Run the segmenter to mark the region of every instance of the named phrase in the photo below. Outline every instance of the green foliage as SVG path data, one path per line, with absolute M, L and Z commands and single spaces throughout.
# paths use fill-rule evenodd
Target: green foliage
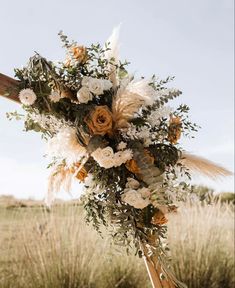
M 7 119 L 11 120 L 9 121 L 14 120 L 20 120 L 25 116 L 23 115 L 18 113 L 18 111 L 15 111 L 11 112 L 7 112 L 6 115 Z

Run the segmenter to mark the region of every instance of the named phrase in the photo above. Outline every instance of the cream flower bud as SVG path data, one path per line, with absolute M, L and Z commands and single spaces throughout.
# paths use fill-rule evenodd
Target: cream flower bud
M 118 150 L 122 150 L 126 148 L 127 147 L 127 143 L 126 143 L 122 141 L 118 144 L 117 148 Z
M 144 198 L 145 199 L 150 197 L 151 193 L 149 189 L 145 187 L 138 189 L 138 191 L 141 195 L 143 199 Z
M 140 184 L 138 181 L 133 178 L 128 177 L 127 179 L 126 188 L 137 189 L 139 188 Z
M 51 102 L 55 102 L 53 103 L 59 102 L 59 101 L 61 98 L 61 96 L 59 92 L 57 91 L 52 91 L 50 95 L 49 96 L 49 100 L 50 98 Z

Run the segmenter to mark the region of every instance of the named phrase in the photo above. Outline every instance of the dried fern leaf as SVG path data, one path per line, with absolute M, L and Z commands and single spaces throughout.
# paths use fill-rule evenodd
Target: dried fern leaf
M 114 28 L 111 35 L 106 42 L 106 46 L 107 45 L 109 49 L 106 51 L 105 52 L 105 57 L 110 63 L 108 66 L 109 74 L 109 78 L 115 88 L 118 84 L 117 70 L 115 65 L 117 65 L 119 60 L 119 37 L 120 25 Z
M 73 176 L 73 173 L 71 173 L 71 170 L 62 165 L 60 165 L 53 170 L 49 176 L 48 181 L 48 189 L 46 197 L 46 203 L 48 206 L 52 206 L 51 205 L 54 200 L 57 193 L 63 188 L 68 193 L 70 193 Z
M 113 100 L 112 109 L 115 126 L 116 129 L 128 127 L 128 121 L 132 119 L 142 106 L 153 105 L 156 93 L 156 91 L 149 85 L 149 81 L 145 79 L 140 79 L 142 80 L 136 81 L 127 82 L 118 89 L 117 94 Z
M 178 161 L 181 163 L 192 172 L 206 176 L 215 180 L 215 179 L 228 176 L 232 176 L 233 174 L 232 172 L 226 169 L 221 166 L 210 161 L 202 157 L 201 157 L 187 153 L 182 153 L 182 158 Z

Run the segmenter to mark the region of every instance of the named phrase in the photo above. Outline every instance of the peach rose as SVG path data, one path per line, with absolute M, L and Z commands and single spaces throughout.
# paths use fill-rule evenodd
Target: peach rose
M 112 114 L 108 107 L 106 105 L 104 106 L 97 106 L 91 111 L 89 115 L 85 117 L 84 122 L 86 123 L 90 130 L 92 134 L 98 135 L 102 135 L 103 136 L 108 133 L 108 134 L 112 134 L 113 122 Z
M 149 163 L 154 164 L 154 157 L 153 156 L 148 149 L 144 149 L 144 153 L 145 155 L 148 159 Z
M 140 172 L 140 170 L 138 166 L 136 161 L 134 159 L 130 159 L 132 160 L 127 161 L 125 165 L 128 170 L 134 174 L 139 174 Z
M 171 115 L 170 122 L 168 128 L 168 141 L 172 144 L 176 144 L 180 138 L 181 136 L 181 134 L 182 126 L 180 117 L 176 116 L 177 117 L 172 117 Z
M 71 51 L 75 59 L 82 63 L 85 63 L 86 62 L 88 57 L 86 47 L 82 46 L 76 46 L 71 48 Z
M 85 168 L 84 165 L 79 172 L 75 175 L 76 178 L 82 182 L 84 182 L 85 178 L 87 177 L 88 173 Z M 70 167 L 70 172 L 74 174 L 76 172 L 77 168 L 81 167 L 80 166 L 80 163 L 76 163 L 71 169 Z
M 126 168 L 131 172 L 136 175 L 140 178 L 141 178 L 141 173 L 140 168 L 139 168 L 137 163 L 136 160 L 132 159 L 126 162 Z M 144 149 L 144 154 L 148 159 L 148 161 L 152 164 L 154 164 L 154 158 L 152 154 L 146 149 Z

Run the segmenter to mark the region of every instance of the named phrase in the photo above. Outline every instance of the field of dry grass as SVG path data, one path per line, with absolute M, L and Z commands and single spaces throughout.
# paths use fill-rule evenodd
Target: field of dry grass
M 60 203 L 49 213 L 43 208 L 42 203 L 23 202 L 14 206 L 13 199 L 6 199 L 0 201 L 0 288 L 7 288 L 82 288 L 108 288 L 112 287 L 125 288 L 149 288 L 150 284 L 144 267 L 143 260 L 133 255 L 126 256 L 125 251 L 111 245 L 109 237 L 106 233 L 103 239 L 90 227 L 85 224 L 81 207 L 70 204 L 64 205 Z M 169 239 L 172 256 L 172 265 L 177 276 L 191 288 L 233 288 L 235 283 L 234 274 L 234 247 L 233 243 L 234 235 L 233 207 L 227 205 L 203 206 L 198 204 L 193 207 L 186 205 L 180 208 L 178 214 L 171 216 L 169 223 Z

